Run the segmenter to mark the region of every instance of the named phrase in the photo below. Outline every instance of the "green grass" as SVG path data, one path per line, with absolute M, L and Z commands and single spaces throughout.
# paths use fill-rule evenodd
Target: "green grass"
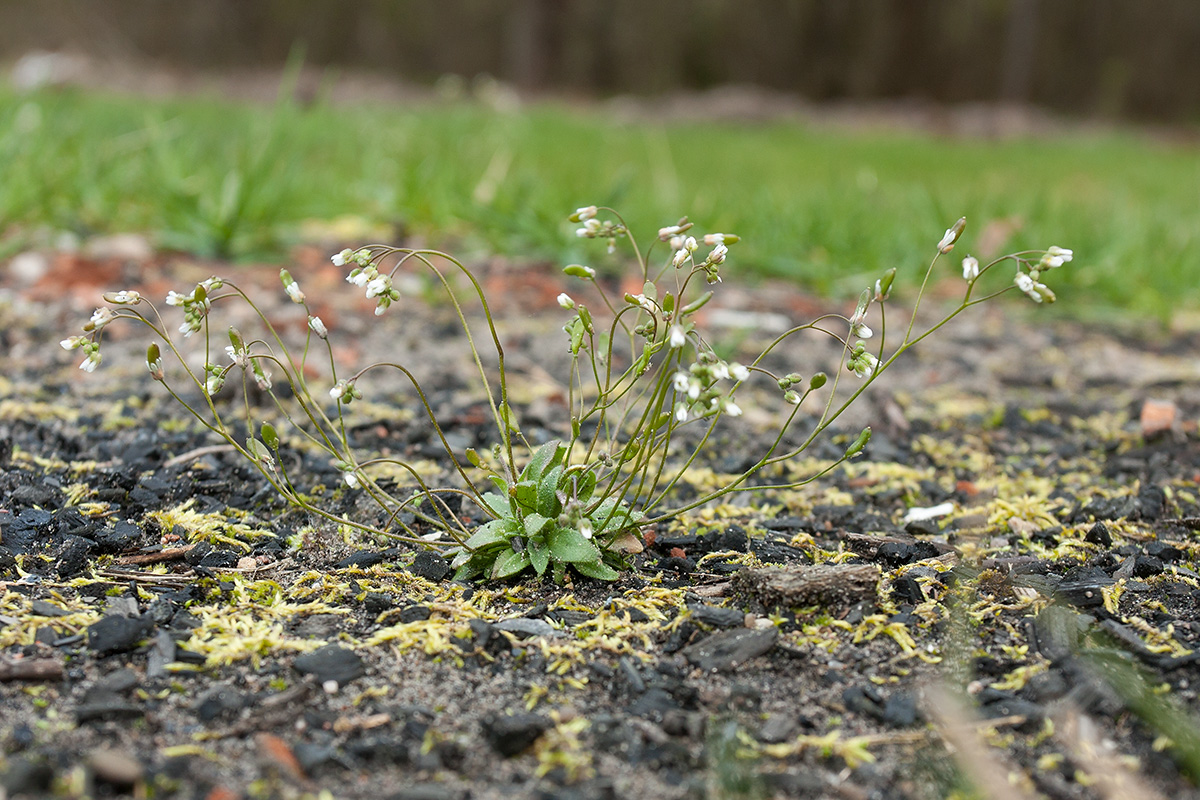
M 353 216 L 397 225 L 469 257 L 486 252 L 605 266 L 601 246 L 576 240 L 564 217 L 578 205 L 615 205 L 643 235 L 687 212 L 703 229 L 736 232 L 743 237 L 725 270 L 791 277 L 811 290 L 851 294 L 890 266 L 916 276 L 943 230 L 961 214 L 970 220 L 963 256 L 987 220 L 1014 217 L 1022 222 L 1006 248 L 1074 247 L 1076 261 L 1051 277 L 1068 313 L 1118 309 L 1158 319 L 1200 308 L 1200 219 L 1200 163 L 1194 148 L 1162 145 L 1127 134 L 1079 135 L 998 142 L 941 139 L 917 134 L 815 130 L 797 123 L 737 124 L 722 122 L 635 123 L 616 120 L 601 107 L 583 111 L 546 106 L 511 116 L 468 104 L 398 108 L 255 108 L 195 99 L 164 102 L 59 92 L 20 97 L 0 93 L 0 222 L 5 252 L 24 246 L 37 226 L 79 232 L 148 231 L 163 245 L 204 255 L 283 259 L 300 220 Z

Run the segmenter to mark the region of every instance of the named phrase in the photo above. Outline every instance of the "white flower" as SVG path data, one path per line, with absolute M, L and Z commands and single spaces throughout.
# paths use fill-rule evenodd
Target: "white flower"
M 784 399 L 788 404 L 795 405 L 799 405 L 802 399 L 800 394 L 794 390 L 789 390 L 784 393 Z
M 673 377 L 673 388 L 678 392 L 687 392 L 690 386 L 690 374 L 683 372 L 676 372 Z
M 225 351 L 230 358 L 233 364 L 244 369 L 249 365 L 249 359 L 245 350 L 236 348 L 231 345 L 225 347 Z
M 172 290 L 168 294 L 166 301 L 167 304 L 173 306 L 183 306 L 192 300 L 192 294 L 184 295 L 178 292 Z
M 957 239 L 957 235 L 954 229 L 952 228 L 946 230 L 943 237 L 938 244 L 938 249 L 944 253 L 950 250 Z
M 344 380 L 339 380 L 329 391 L 330 397 L 335 400 L 340 401 L 344 399 L 350 390 L 349 384 Z
M 721 233 L 711 233 L 704 236 L 704 242 L 706 246 L 723 245 L 725 242 L 725 234 Z
M 368 282 L 366 286 L 366 297 L 370 298 L 385 294 L 388 290 L 390 282 L 389 278 L 382 275 Z
M 272 389 L 271 372 L 262 366 L 257 359 L 252 362 L 253 372 L 256 384 L 260 390 L 265 391 Z
M 102 357 L 99 350 L 94 350 L 88 354 L 84 361 L 79 366 L 80 369 L 86 372 L 91 373 L 95 371 L 100 362 Z
M 856 376 L 860 378 L 866 378 L 871 376 L 874 372 L 878 365 L 878 360 L 873 354 L 863 352 L 850 365 Z
M 1037 303 L 1041 303 L 1043 299 L 1041 294 L 1037 288 L 1043 285 L 1038 283 L 1029 275 L 1023 272 L 1018 272 L 1014 279 L 1014 283 L 1020 291 L 1024 293 Z
M 681 267 L 686 261 L 691 254 L 689 250 L 685 247 L 680 247 L 675 253 L 672 260 L 672 265 L 677 268 Z
M 134 290 L 122 290 L 111 295 L 110 301 L 117 304 L 136 304 L 141 301 L 141 297 L 140 293 Z
M 377 306 L 374 311 L 374 316 L 382 316 L 386 310 L 388 306 L 381 302 Z
M 578 526 L 578 532 L 586 539 L 591 539 L 593 536 L 593 526 L 590 520 L 585 518 L 586 519 L 581 520 Z
M 687 422 L 689 414 L 687 407 L 682 404 L 677 406 L 675 413 L 675 418 L 679 423 Z
M 738 417 L 742 415 L 742 410 L 733 400 L 727 400 L 724 404 L 723 410 L 726 415 L 733 417 Z
M 353 259 L 354 254 L 351 250 L 347 248 L 331 257 L 331 262 L 336 266 L 343 266 Z
M 91 329 L 99 331 L 116 317 L 111 310 L 105 307 L 95 309 L 88 323 L 92 326 Z
M 669 346 L 676 349 L 683 347 L 687 340 L 686 333 L 681 325 L 673 325 L 669 330 Z
M 662 241 L 668 241 L 674 236 L 680 234 L 683 230 L 682 226 L 675 225 L 664 227 L 659 229 L 658 234 L 658 238 Z
M 206 392 L 209 396 L 213 396 L 221 390 L 225 381 L 224 376 L 220 371 L 210 374 L 206 381 Z
M 575 302 L 566 292 L 558 294 L 557 301 L 561 308 L 569 310 L 575 308 Z
M 596 218 L 586 219 L 583 227 L 576 230 L 576 235 L 582 238 L 595 238 L 601 229 L 601 223 Z
M 729 371 L 733 378 L 738 381 L 741 382 L 748 380 L 750 376 L 750 370 L 740 363 L 734 362 L 729 365 Z
M 325 339 L 328 337 L 328 332 L 327 328 L 319 316 L 309 316 L 309 326 L 320 338 Z
M 360 287 L 364 287 L 371 280 L 372 276 L 367 270 L 355 268 L 346 276 L 346 281 Z
M 706 261 L 711 264 L 720 264 L 724 262 L 729 248 L 723 244 L 717 244 L 709 254 Z
M 867 312 L 865 305 L 860 305 L 859 309 L 849 320 L 852 335 L 856 336 L 862 339 L 870 339 L 873 335 L 873 331 L 864 322 Z
M 979 262 L 974 256 L 968 256 L 962 260 L 963 280 L 972 281 L 978 277 L 979 273 Z
M 1063 262 L 1070 262 L 1073 258 L 1073 250 L 1059 247 L 1057 246 L 1051 246 L 1047 251 L 1051 256 L 1061 258 Z
M 60 346 L 64 349 L 69 351 L 77 349 L 82 346 L 87 342 L 87 338 L 80 336 L 73 336 L 60 341 Z
M 640 307 L 649 313 L 653 314 L 656 310 L 656 306 L 654 302 L 646 297 L 644 294 L 638 294 L 636 295 L 632 295 L 632 300 Z
M 594 205 L 591 206 L 581 207 L 576 210 L 573 216 L 576 222 L 585 222 L 595 217 L 599 209 Z
M 343 473 L 344 480 L 348 487 L 353 488 L 358 488 L 360 484 L 359 480 L 356 474 L 348 470 Z
M 305 300 L 305 296 L 298 283 L 293 282 L 286 285 L 285 290 L 287 294 L 295 304 L 303 304 Z
M 677 250 L 683 247 L 685 239 L 685 237 L 681 235 L 677 235 L 672 237 L 671 237 L 668 243 L 672 250 Z
M 714 380 L 722 380 L 728 378 L 730 373 L 729 372 L 727 364 L 724 362 L 717 362 L 711 369 L 711 374 Z

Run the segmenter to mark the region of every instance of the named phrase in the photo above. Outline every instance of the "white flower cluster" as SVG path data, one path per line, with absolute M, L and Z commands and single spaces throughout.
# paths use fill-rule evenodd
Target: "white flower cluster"
M 331 388 L 329 393 L 332 399 L 339 402 L 348 404 L 356 399 L 360 399 L 364 396 L 357 388 L 353 380 L 340 380 Z
M 731 379 L 740 384 L 751 376 L 748 368 L 736 362 L 725 362 L 709 354 L 702 354 L 700 360 L 690 366 L 688 371 L 675 372 L 671 385 L 676 392 L 675 420 L 682 423 L 693 417 L 709 417 L 721 412 L 732 417 L 741 416 L 742 411 L 720 382 Z
M 873 375 L 879 364 L 878 358 L 865 350 L 865 342 L 859 341 L 851 351 L 847 364 L 847 368 L 860 378 L 868 378 Z
M 80 349 L 84 352 L 85 358 L 78 367 L 87 372 L 94 372 L 100 363 L 102 357 L 99 343 L 85 336 L 73 336 L 60 341 L 60 346 L 69 351 Z
M 1073 259 L 1073 250 L 1053 246 L 1048 249 L 1035 267 L 1031 267 L 1028 272 L 1018 270 L 1014 278 L 1014 285 L 1036 303 L 1054 303 L 1057 297 L 1050 288 L 1040 281 L 1041 272 L 1051 270 L 1062 266 Z
M 371 252 L 366 249 L 351 251 L 347 249 L 332 257 L 334 264 L 340 266 L 352 263 L 356 265 L 346 277 L 346 281 L 365 290 L 365 297 L 376 300 L 375 316 L 381 316 L 394 301 L 400 300 L 400 295 L 393 285 L 393 281 L 390 275 L 382 274 L 372 262 Z
M 204 320 L 211 308 L 211 301 L 208 294 L 224 285 L 222 279 L 216 277 L 212 277 L 200 283 L 187 295 L 170 290 L 165 300 L 168 305 L 180 307 L 184 312 L 184 321 L 177 330 L 187 338 L 201 329 Z
M 667 226 L 659 229 L 658 238 L 667 243 L 672 250 L 672 267 L 681 268 L 690 262 L 706 272 L 706 281 L 711 284 L 720 282 L 719 267 L 726 260 L 728 253 L 728 245 L 739 241 L 739 237 L 733 234 L 719 233 L 706 234 L 703 238 L 704 245 L 712 248 L 703 261 L 697 264 L 694 255 L 699 248 L 699 243 L 694 236 L 685 235 L 693 225 L 684 218 L 677 225 Z

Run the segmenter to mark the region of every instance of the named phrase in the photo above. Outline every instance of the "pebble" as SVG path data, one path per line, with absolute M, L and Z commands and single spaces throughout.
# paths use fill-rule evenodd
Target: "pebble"
M 438 582 L 444 579 L 450 574 L 451 570 L 449 563 L 442 557 L 431 551 L 422 551 L 417 554 L 409 571 L 416 575 L 432 582 Z
M 87 756 L 87 763 L 97 778 L 106 783 L 116 786 L 132 786 L 142 779 L 144 772 L 142 765 L 133 755 L 125 751 L 101 747 L 93 750 Z
M 545 716 L 529 713 L 523 713 L 511 715 L 497 714 L 493 713 L 483 718 L 481 725 L 484 738 L 493 749 L 504 757 L 513 757 L 525 751 L 547 730 L 552 727 L 552 722 Z
M 752 630 L 742 628 L 717 633 L 684 648 L 681 652 L 690 662 L 707 672 L 729 671 L 751 659 L 768 652 L 773 648 L 778 637 L 778 628 Z
M 366 674 L 364 662 L 354 651 L 340 646 L 331 644 L 322 647 L 310 653 L 297 657 L 292 666 L 300 673 L 313 675 L 318 683 L 323 684 L 329 681 L 335 681 L 342 686 Z
M 129 650 L 135 647 L 150 634 L 154 627 L 152 620 L 140 617 L 128 617 L 114 614 L 110 614 L 88 627 L 88 649 L 100 654 Z
M 1171 401 L 1149 399 L 1143 402 L 1140 414 L 1140 426 L 1143 437 L 1149 439 L 1170 431 L 1176 424 L 1179 414 L 1179 410 L 1176 404 Z

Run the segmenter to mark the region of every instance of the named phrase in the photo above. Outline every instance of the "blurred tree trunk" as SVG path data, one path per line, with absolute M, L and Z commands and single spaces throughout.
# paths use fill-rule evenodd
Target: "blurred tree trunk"
M 1008 15 L 1004 45 L 1000 97 L 1008 102 L 1027 103 L 1031 101 L 1038 28 L 1038 0 L 1012 0 Z

